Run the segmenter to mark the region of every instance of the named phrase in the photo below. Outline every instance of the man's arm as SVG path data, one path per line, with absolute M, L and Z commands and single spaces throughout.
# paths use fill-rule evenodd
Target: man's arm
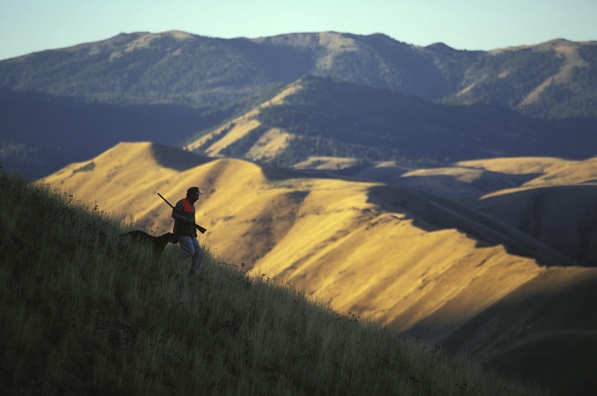
M 177 202 L 172 212 L 172 216 L 175 220 L 179 220 L 189 224 L 193 224 L 195 228 L 201 232 L 202 234 L 206 232 L 205 228 L 196 224 L 193 220 L 186 217 L 181 214 L 184 212 L 184 204 L 181 199 L 181 201 Z
M 185 223 L 193 223 L 193 221 L 181 214 L 184 212 L 184 203 L 180 200 L 175 206 L 172 212 L 172 217 L 173 219 L 181 221 Z

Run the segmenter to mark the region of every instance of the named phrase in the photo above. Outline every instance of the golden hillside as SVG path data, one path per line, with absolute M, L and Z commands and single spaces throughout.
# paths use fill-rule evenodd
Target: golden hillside
M 458 162 L 451 167 L 435 168 L 424 168 L 390 162 L 378 164 L 353 174 L 358 177 L 403 185 L 463 203 L 476 210 L 489 215 L 518 229 L 583 265 L 597 266 L 597 164 L 597 158 L 578 161 L 544 157 L 526 157 L 522 158 L 500 158 Z
M 209 230 L 199 239 L 223 258 L 246 263 L 254 273 L 266 277 L 283 277 L 295 287 L 330 305 L 335 310 L 373 319 L 395 331 L 411 330 L 430 339 L 445 340 L 459 348 L 471 337 L 478 361 L 505 370 L 512 361 L 502 357 L 514 344 L 522 345 L 537 336 L 577 330 L 579 317 L 586 317 L 586 299 L 576 294 L 576 286 L 588 280 L 594 286 L 597 270 L 575 267 L 561 268 L 575 263 L 523 233 L 496 220 L 464 208 L 450 201 L 400 186 L 373 182 L 308 177 L 303 173 L 264 167 L 239 159 L 211 159 L 180 150 L 148 143 L 122 143 L 88 162 L 72 164 L 44 181 L 73 195 L 77 199 L 112 213 L 126 213 L 139 224 L 160 233 L 172 227 L 171 211 L 155 193 L 159 192 L 173 203 L 182 198 L 189 186 L 198 185 L 204 194 L 197 205 L 197 222 Z M 516 319 L 526 318 L 542 300 L 536 296 L 553 294 L 552 289 L 565 294 L 565 298 L 554 298 L 572 318 L 562 322 L 557 310 L 535 318 L 530 330 L 520 333 L 515 325 L 494 336 L 503 342 L 487 344 L 484 337 L 468 327 L 477 317 L 489 315 L 496 332 L 504 315 L 495 309 L 505 302 L 519 304 Z M 583 349 L 563 347 L 558 353 L 581 353 Z M 545 372 L 554 378 L 565 375 L 546 368 Z M 595 338 L 594 325 L 588 335 Z
M 524 172 L 536 176 L 518 187 L 496 191 L 485 195 L 474 205 L 475 209 L 508 223 L 564 254 L 583 265 L 597 267 L 597 157 L 583 161 L 569 161 L 556 159 L 543 162 L 539 159 L 526 159 L 526 165 L 522 160 L 516 165 L 514 160 L 483 161 L 470 165 L 508 174 L 522 174 L 525 167 L 530 170 Z
M 261 108 L 270 106 L 279 105 L 284 103 L 284 98 L 292 94 L 301 89 L 301 85 L 296 83 L 291 85 L 276 96 L 245 114 L 229 122 L 212 132 L 188 144 L 185 148 L 191 152 L 201 147 L 204 152 L 213 157 L 221 157 L 221 150 L 242 138 L 250 132 L 261 125 L 259 121 L 253 118 L 258 113 Z M 293 138 L 293 135 L 285 132 L 277 128 L 270 128 L 254 145 L 250 151 L 245 155 L 246 158 L 254 160 L 269 160 L 288 146 L 288 140 Z M 207 142 L 216 138 L 218 139 L 212 144 L 208 144 L 207 147 L 202 147 Z
M 246 263 L 256 271 L 270 277 L 280 275 L 317 298 L 328 302 L 336 309 L 376 317 L 396 330 L 406 330 L 418 321 L 445 309 L 446 300 L 461 299 L 461 303 L 449 309 L 451 319 L 469 317 L 544 271 L 531 256 L 551 265 L 569 265 L 564 258 L 529 240 L 502 226 L 486 227 L 473 214 L 409 189 L 374 183 L 309 178 L 261 167 L 243 160 L 221 159 L 212 161 L 178 150 L 146 143 L 123 143 L 87 163 L 74 164 L 47 178 L 46 182 L 70 192 L 77 198 L 108 211 L 128 214 L 138 223 L 160 232 L 171 229 L 170 209 L 155 194 L 160 192 L 173 203 L 184 197 L 185 188 L 197 184 L 205 194 L 197 206 L 198 223 L 209 229 L 202 242 L 211 246 L 222 256 Z M 507 250 L 528 256 L 510 255 Z M 178 160 L 178 166 L 167 161 Z
M 458 162 L 451 166 L 445 167 L 428 168 L 411 164 L 404 164 L 393 162 L 381 162 L 351 174 L 356 177 L 409 186 L 444 197 L 468 198 L 473 200 L 532 188 L 571 185 L 580 184 L 589 185 L 597 182 L 597 157 L 584 160 L 567 160 L 558 158 L 542 157 L 515 157 L 513 158 L 503 158 L 483 159 Z
M 27 180 L 0 172 L 0 367 L 0 387 L 3 395 L 107 395 L 111 394 L 194 395 L 370 395 L 426 396 L 431 393 L 447 396 L 459 396 L 465 390 L 486 396 L 548 396 L 548 392 L 485 372 L 468 360 L 453 360 L 437 348 L 432 350 L 391 333 L 371 323 L 360 323 L 353 315 L 341 315 L 278 282 L 247 275 L 243 270 L 228 263 L 216 263 L 214 256 L 206 251 L 200 275 L 189 277 L 175 246 L 170 246 L 157 256 L 148 245 L 116 236 L 126 231 L 120 222 L 50 192 L 43 186 L 32 186 Z M 23 249 L 29 230 L 36 230 L 36 249 Z

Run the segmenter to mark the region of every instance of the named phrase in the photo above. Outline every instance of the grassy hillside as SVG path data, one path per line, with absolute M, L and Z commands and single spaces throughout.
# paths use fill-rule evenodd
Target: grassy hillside
M 536 177 L 515 188 L 505 189 L 484 195 L 474 206 L 475 209 L 502 220 L 552 247 L 585 266 L 597 267 L 597 211 L 595 205 L 597 201 L 597 157 L 584 161 L 566 161 L 556 160 L 546 165 Z M 476 166 L 515 172 L 506 160 L 498 161 L 475 162 Z
M 522 345 L 542 334 L 573 333 L 582 328 L 595 329 L 581 321 L 593 308 L 585 297 L 577 292 L 574 283 L 564 283 L 565 297 L 558 302 L 564 309 L 537 315 L 543 293 L 549 293 L 550 286 L 540 280 L 553 277 L 557 280 L 595 275 L 595 270 L 572 267 L 569 259 L 515 228 L 446 200 L 406 188 L 369 182 L 318 177 L 314 174 L 271 168 L 235 159 L 209 159 L 171 148 L 143 143 L 119 145 L 91 161 L 72 165 L 46 179 L 47 183 L 69 192 L 90 205 L 101 203 L 100 207 L 113 213 L 126 213 L 136 222 L 158 231 L 171 229 L 169 209 L 155 193 L 159 192 L 172 201 L 179 199 L 189 185 L 199 185 L 205 194 L 197 205 L 198 222 L 209 230 L 200 239 L 228 261 L 245 264 L 252 275 L 281 279 L 339 312 L 349 312 L 385 325 L 395 333 L 407 331 L 415 336 L 424 335 L 425 339 L 444 340 L 451 336 L 459 340 L 467 326 L 477 323 L 477 315 L 489 315 L 497 334 L 492 338 L 501 342 L 478 345 L 477 363 L 490 365 L 488 359 L 500 355 L 516 360 L 516 355 L 502 355 L 514 345 Z M 492 317 L 493 312 L 516 291 L 531 298 L 519 311 L 520 318 L 531 318 L 525 325 L 529 332 L 519 333 L 514 326 L 500 333 L 502 317 Z M 533 378 L 566 390 L 567 380 L 576 370 L 573 366 L 557 371 L 555 361 L 546 364 L 545 376 Z M 556 348 L 558 355 L 572 358 L 580 351 L 563 345 Z M 592 375 L 575 380 L 582 387 L 592 386 Z M 508 367 L 507 360 L 493 360 L 499 368 Z M 559 320 L 563 311 L 576 320 Z M 531 344 L 529 350 L 537 352 L 538 344 Z M 530 365 L 521 374 L 529 374 Z
M 597 385 L 593 372 L 597 369 L 594 357 L 597 352 L 597 340 L 596 321 L 597 309 L 593 303 L 597 297 L 597 272 L 592 268 L 569 271 L 558 267 L 542 274 L 516 290 L 496 304 L 473 318 L 457 330 L 442 340 L 442 344 L 448 352 L 460 351 L 465 348 L 474 360 L 483 362 L 483 367 L 491 367 L 508 376 L 514 376 L 540 382 L 555 389 L 562 395 L 592 395 Z M 424 335 L 435 318 L 427 323 L 422 323 L 412 331 Z
M 585 266 L 597 266 L 597 213 L 594 206 L 597 201 L 597 158 L 575 161 L 544 157 L 540 158 L 504 158 L 464 161 L 444 167 L 428 168 L 391 162 L 367 165 L 357 169 L 347 169 L 341 172 L 352 176 L 406 186 L 451 199 L 513 226 Z
M 459 395 L 463 393 L 490 395 L 538 395 L 543 393 L 502 380 L 493 374 L 482 372 L 467 362 L 448 359 L 439 348 L 430 349 L 411 343 L 376 326 L 362 322 L 352 313 L 339 314 L 278 282 L 262 276 L 250 276 L 240 268 L 216 261 L 211 253 L 206 252 L 202 274 L 191 278 L 187 277 L 188 263 L 181 262 L 176 247 L 167 248 L 161 256 L 154 256 L 148 247 L 117 237 L 124 229 L 122 223 L 91 207 L 82 206 L 70 196 L 62 196 L 0 173 L 0 308 L 0 387 L 5 394 L 23 395 L 44 394 L 230 394 L 329 395 L 336 394 Z
M 352 162 L 397 160 L 432 163 L 497 156 L 554 156 L 583 159 L 595 155 L 595 105 L 595 42 L 577 43 L 558 40 L 538 45 L 485 52 L 457 51 L 439 43 L 423 48 L 402 43 L 380 34 L 365 36 L 337 33 L 291 34 L 265 38 L 221 40 L 172 31 L 158 34 L 144 33 L 123 34 L 107 40 L 36 53 L 0 62 L 0 157 L 7 168 L 32 178 L 44 176 L 71 162 L 93 157 L 120 141 L 148 140 L 171 145 L 184 141 L 192 142 L 275 96 L 283 86 L 307 75 L 334 78 L 335 84 L 315 83 L 303 78 L 306 89 L 289 99 L 286 106 L 271 106 L 258 115 L 260 122 L 270 129 L 253 131 L 251 137 L 234 143 L 232 147 L 211 149 L 221 155 L 270 160 L 278 166 L 318 163 L 319 157 L 352 158 Z M 546 124 L 519 115 L 566 120 Z M 442 99 L 446 103 L 470 106 L 442 106 L 424 101 Z

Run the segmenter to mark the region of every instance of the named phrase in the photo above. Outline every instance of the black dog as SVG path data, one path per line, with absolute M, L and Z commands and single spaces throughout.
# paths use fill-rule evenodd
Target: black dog
M 169 232 L 157 237 L 152 236 L 143 231 L 138 230 L 134 230 L 120 235 L 120 237 L 126 236 L 130 236 L 132 241 L 144 243 L 152 246 L 155 254 L 161 254 L 168 243 L 177 244 L 177 239 L 173 233 Z

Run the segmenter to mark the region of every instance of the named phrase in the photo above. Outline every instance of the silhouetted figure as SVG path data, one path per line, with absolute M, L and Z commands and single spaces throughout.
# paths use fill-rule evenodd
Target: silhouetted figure
M 185 255 L 192 258 L 191 274 L 193 273 L 198 274 L 201 268 L 201 262 L 202 250 L 197 239 L 197 231 L 195 225 L 195 210 L 194 203 L 198 201 L 201 194 L 198 187 L 192 187 L 187 190 L 186 198 L 177 202 L 172 212 L 172 218 L 175 220 L 173 232 L 177 238 L 182 250 L 181 254 Z

